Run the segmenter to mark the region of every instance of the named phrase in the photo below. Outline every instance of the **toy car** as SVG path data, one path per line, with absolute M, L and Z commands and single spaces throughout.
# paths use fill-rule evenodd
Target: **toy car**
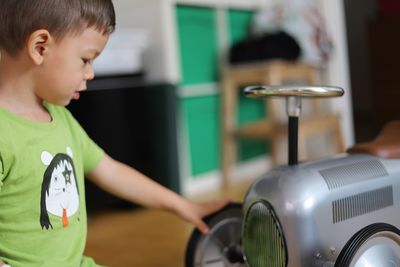
M 289 165 L 278 166 L 256 180 L 250 187 L 242 204 L 233 204 L 205 219 L 211 229 L 207 235 L 201 235 L 197 230 L 192 234 L 187 248 L 186 259 L 186 267 L 352 267 L 389 267 L 400 266 L 400 122 L 393 122 L 387 125 L 373 142 L 352 146 L 346 153 L 314 162 L 297 163 L 297 120 L 300 113 L 300 102 L 302 97 L 310 97 L 341 96 L 345 91 L 336 87 L 276 87 L 254 86 L 245 89 L 245 93 L 253 97 L 286 96 L 289 119 Z

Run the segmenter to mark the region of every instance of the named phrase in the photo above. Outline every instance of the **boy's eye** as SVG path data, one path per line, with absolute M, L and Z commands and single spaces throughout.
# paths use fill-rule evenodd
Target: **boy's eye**
M 87 64 L 91 63 L 91 60 L 89 59 L 82 58 L 82 62 L 85 64 Z

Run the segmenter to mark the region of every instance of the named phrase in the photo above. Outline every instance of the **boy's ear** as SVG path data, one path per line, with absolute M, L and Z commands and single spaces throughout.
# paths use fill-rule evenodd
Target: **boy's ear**
M 41 65 L 47 52 L 53 41 L 53 39 L 48 31 L 44 29 L 40 29 L 35 31 L 30 35 L 27 45 L 29 55 L 35 64 L 40 65 Z

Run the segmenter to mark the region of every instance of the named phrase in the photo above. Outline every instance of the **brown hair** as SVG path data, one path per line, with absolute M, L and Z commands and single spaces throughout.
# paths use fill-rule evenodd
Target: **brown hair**
M 115 14 L 112 0 L 0 0 L 0 48 L 2 48 L 11 55 L 15 55 L 22 49 L 30 34 L 39 29 L 47 29 L 57 41 L 68 35 L 71 34 L 78 34 L 88 28 L 93 27 L 104 34 L 110 34 L 115 29 Z

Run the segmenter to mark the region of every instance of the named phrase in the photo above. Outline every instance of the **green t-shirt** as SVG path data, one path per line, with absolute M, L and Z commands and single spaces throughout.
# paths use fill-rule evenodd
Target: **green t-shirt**
M 84 174 L 92 169 L 98 164 L 104 153 L 88 136 L 66 108 L 44 103 L 52 118 L 52 123 L 33 122 L 6 111 L 0 108 L 0 259 L 14 267 L 58 267 L 97 266 L 92 259 L 83 256 L 87 231 L 87 219 L 85 203 Z

